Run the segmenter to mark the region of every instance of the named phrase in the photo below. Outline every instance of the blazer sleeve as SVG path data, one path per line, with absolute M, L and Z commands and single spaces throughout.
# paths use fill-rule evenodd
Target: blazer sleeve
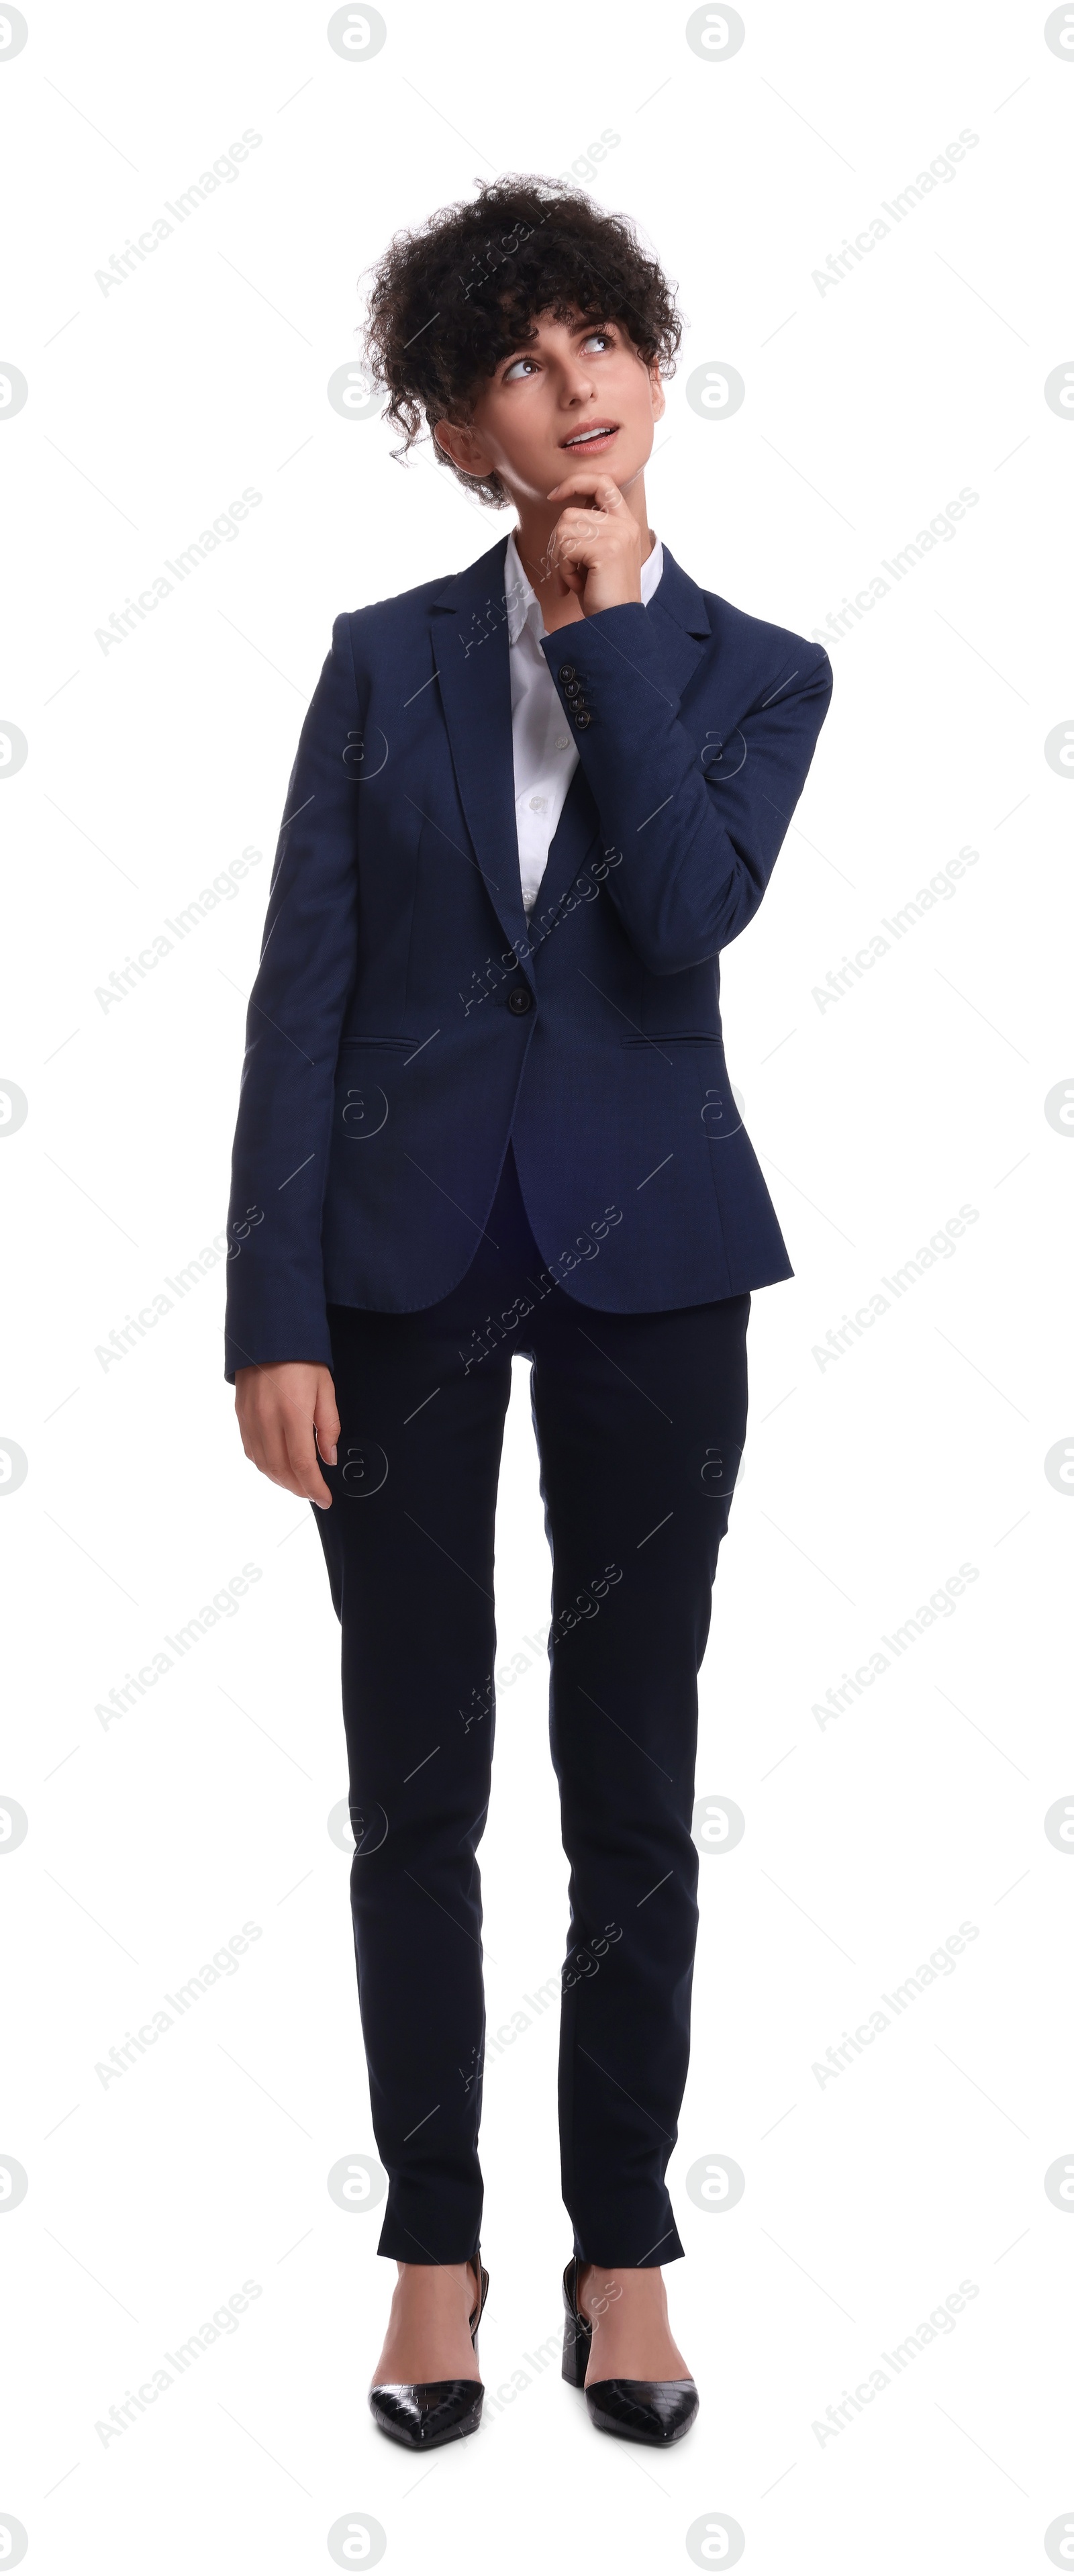
M 360 720 L 349 617 L 334 621 L 332 642 L 303 724 L 286 800 L 270 886 L 259 965 L 250 996 L 231 1171 L 224 1374 L 230 1383 L 241 1366 L 285 1361 L 332 1364 L 320 1244 L 340 1032 L 357 968 L 358 908 L 357 829 Z
M 568 717 L 573 707 L 559 675 L 559 663 L 573 654 L 585 674 L 585 704 L 591 723 L 575 733 L 581 761 L 594 793 L 605 837 L 621 854 L 605 881 L 631 944 L 646 967 L 660 975 L 681 972 L 714 956 L 744 929 L 759 907 L 805 780 L 833 687 L 828 655 L 807 643 L 760 685 L 732 733 L 701 757 L 695 738 L 681 721 L 644 604 L 629 602 L 558 630 L 543 645 Z

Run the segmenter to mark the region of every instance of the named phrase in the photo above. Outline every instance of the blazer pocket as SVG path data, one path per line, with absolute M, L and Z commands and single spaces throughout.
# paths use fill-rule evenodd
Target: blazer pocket
M 679 1045 L 706 1045 L 722 1049 L 723 1039 L 716 1033 L 710 1032 L 677 1030 L 673 1031 L 658 1031 L 621 1037 L 620 1042 L 624 1047 L 637 1047 Z
M 351 1037 L 340 1041 L 339 1051 L 340 1056 L 349 1050 L 366 1049 L 396 1049 L 408 1052 L 416 1050 L 425 1042 L 421 1038 L 390 1035 L 376 1035 L 367 1037 Z

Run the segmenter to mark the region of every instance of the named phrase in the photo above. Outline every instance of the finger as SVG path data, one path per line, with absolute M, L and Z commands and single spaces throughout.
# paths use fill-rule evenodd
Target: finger
M 610 515 L 596 505 L 590 510 L 566 510 L 556 524 L 552 542 L 554 547 L 568 541 L 597 546 L 609 542 L 617 546 L 622 542 L 622 526 L 612 522 Z
M 325 1462 L 335 1465 L 337 1461 L 337 1448 L 341 1427 L 333 1386 L 329 1382 L 319 1389 L 314 1411 L 314 1426 L 318 1451 Z
M 595 511 L 591 513 L 567 513 L 556 525 L 553 543 L 553 562 L 561 560 L 564 554 L 583 556 L 595 562 L 609 555 L 616 556 L 622 551 L 621 530 L 612 528 L 605 514 Z
M 595 511 L 577 516 L 573 515 L 557 523 L 552 540 L 552 559 L 555 564 L 558 553 L 566 548 L 598 547 L 610 526 L 604 514 Z
M 287 1414 L 275 1391 L 267 1387 L 260 1392 L 263 1400 L 251 1413 L 242 1427 L 244 1448 L 249 1459 L 262 1474 L 288 1491 L 303 1495 L 305 1488 L 296 1476 L 289 1451 Z
M 584 576 L 589 573 L 604 570 L 615 563 L 616 558 L 605 549 L 580 536 L 572 539 L 568 538 L 557 558 L 556 571 L 566 580 L 569 568 Z
M 577 470 L 566 477 L 546 495 L 549 499 L 571 493 L 601 495 L 601 506 L 613 508 L 622 503 L 622 492 L 611 476 L 593 468 Z
M 564 576 L 569 568 L 589 570 L 594 568 L 603 559 L 588 541 L 579 536 L 572 538 L 568 536 L 562 542 L 556 556 L 555 569 Z
M 262 1456 L 258 1462 L 268 1478 L 290 1492 L 302 1496 L 304 1490 L 301 1482 L 296 1476 L 290 1453 L 285 1420 L 280 1412 L 275 1411 L 263 1421 L 261 1442 Z
M 294 1481 L 291 1489 L 323 1508 L 331 1507 L 332 1496 L 320 1471 L 312 1422 L 293 1416 L 284 1416 L 284 1428 L 289 1466 Z
M 624 498 L 610 474 L 598 474 L 594 467 L 579 466 L 576 474 L 564 474 L 564 478 L 549 493 L 549 500 L 558 492 L 576 492 L 582 499 L 600 497 L 600 507 L 616 507 L 616 502 Z
M 598 509 L 583 512 L 569 511 L 556 523 L 555 542 L 561 546 L 566 543 L 598 547 L 609 545 L 617 549 L 622 543 L 622 531 L 617 526 L 614 530 L 609 515 Z
M 552 561 L 556 566 L 567 556 L 579 558 L 591 566 L 640 565 L 641 556 L 634 523 L 629 514 L 616 520 L 602 511 L 595 510 L 591 513 L 568 512 L 555 526 Z

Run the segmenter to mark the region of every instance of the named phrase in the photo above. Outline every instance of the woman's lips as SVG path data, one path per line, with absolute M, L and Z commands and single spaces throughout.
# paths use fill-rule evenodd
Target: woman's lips
M 618 428 L 614 426 L 593 436 L 581 439 L 574 443 L 567 441 L 561 443 L 565 452 L 582 455 L 604 451 L 618 433 Z

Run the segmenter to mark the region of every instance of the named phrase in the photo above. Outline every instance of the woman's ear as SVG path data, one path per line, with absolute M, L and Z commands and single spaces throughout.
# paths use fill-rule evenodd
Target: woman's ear
M 463 472 L 475 476 L 487 471 L 477 435 L 471 428 L 442 419 L 434 426 L 433 437 L 444 454 Z

